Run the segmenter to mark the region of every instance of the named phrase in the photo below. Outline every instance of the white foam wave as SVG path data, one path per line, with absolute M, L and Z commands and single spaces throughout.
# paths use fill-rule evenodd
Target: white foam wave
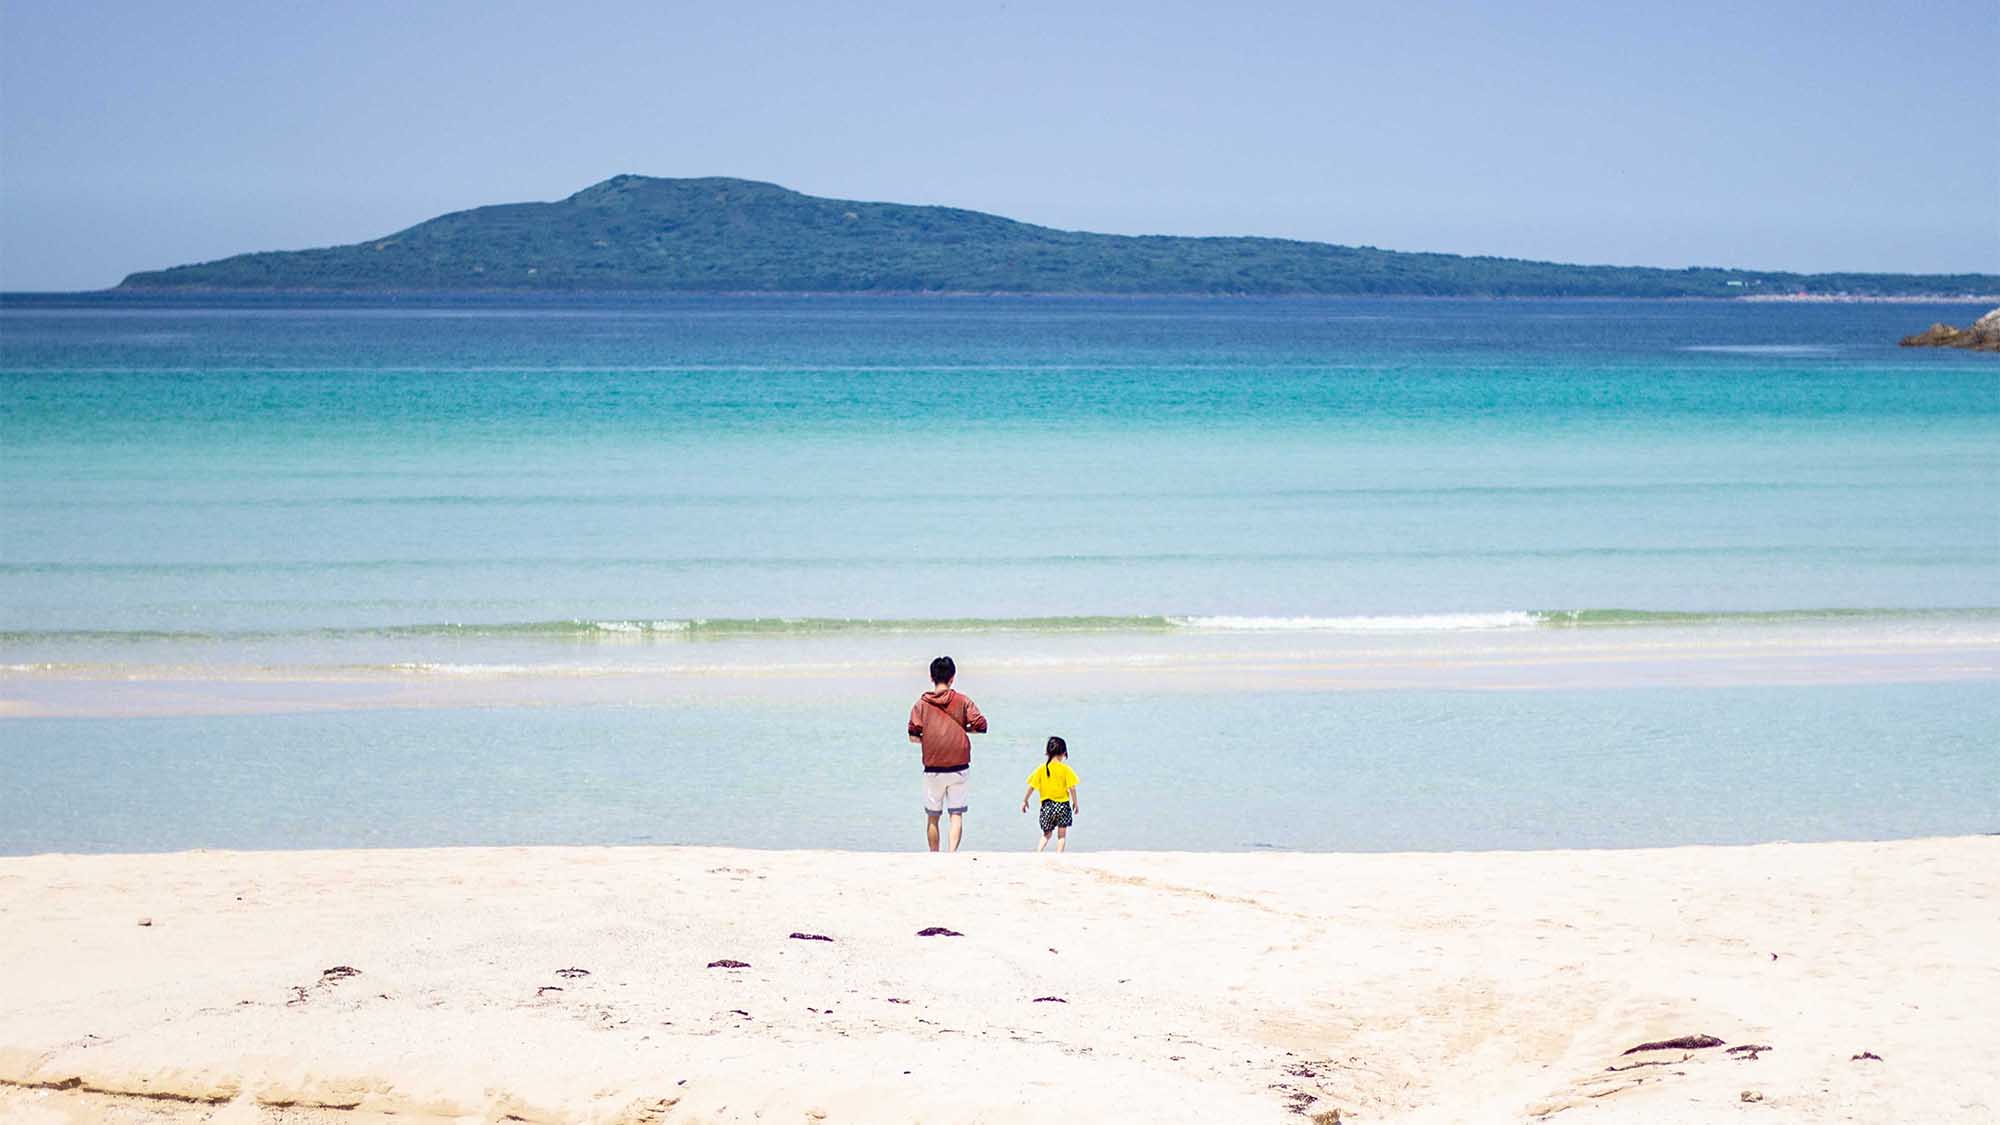
M 1188 628 L 1218 631 L 1302 631 L 1366 633 L 1463 631 L 1534 628 L 1539 622 L 1537 615 L 1522 610 L 1480 613 L 1325 617 L 1197 616 L 1171 619 L 1177 624 Z
M 536 666 L 521 664 L 469 664 L 426 662 L 398 662 L 387 665 L 391 671 L 410 675 L 478 679 L 502 678 L 532 674 L 540 670 Z
M 680 620 L 633 621 L 624 620 L 592 621 L 592 627 L 598 631 L 615 634 L 635 634 L 678 633 L 687 631 L 693 626 L 691 622 Z

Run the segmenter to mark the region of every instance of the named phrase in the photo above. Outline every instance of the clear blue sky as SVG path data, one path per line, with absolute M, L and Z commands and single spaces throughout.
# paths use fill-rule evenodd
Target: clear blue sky
M 479 203 L 557 198 L 615 173 L 756 177 L 820 195 L 966 206 L 1054 226 L 1126 233 L 1261 234 L 1390 247 L 1606 263 L 1916 271 L 2000 270 L 2000 151 L 1991 132 L 2000 93 L 2000 23 L 1994 0 L 1680 2 L 1209 3 L 947 2 L 325 3 L 0 0 L 0 289 L 77 289 L 112 285 L 128 272 L 245 252 L 357 241 Z

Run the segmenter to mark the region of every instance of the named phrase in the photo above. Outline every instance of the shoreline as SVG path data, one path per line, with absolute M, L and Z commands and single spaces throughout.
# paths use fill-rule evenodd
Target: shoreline
M 1961 619 L 1748 626 L 1635 625 L 1593 629 L 1539 628 L 1340 633 L 1303 630 L 845 633 L 687 637 L 638 633 L 546 640 L 533 637 L 362 637 L 318 649 L 294 644 L 262 652 L 226 641 L 15 650 L 0 667 L 0 725 L 11 719 L 296 713 L 336 710 L 498 708 L 667 704 L 697 698 L 756 700 L 773 694 L 814 698 L 901 697 L 915 644 L 955 652 L 992 687 L 1043 694 L 1080 679 L 1123 692 L 1192 694 L 1599 690 L 2000 682 L 2000 628 L 1982 613 Z
M 502 1118 L 551 1122 L 1043 1120 L 1054 1103 L 1083 1119 L 1361 1122 L 1718 1120 L 1741 1111 L 1811 1122 L 1861 1119 L 1983 1123 L 2000 1104 L 1979 1077 L 2000 1006 L 2000 836 L 1588 851 L 1371 854 L 1076 852 L 1061 856 L 573 847 L 40 856 L 0 860 L 0 1103 L 0 1119 L 29 1121 L 355 1122 Z M 1641 1043 L 1700 1034 L 1721 1046 L 1625 1053 Z
M 1371 292 L 1282 292 L 1274 293 L 1207 291 L 1172 292 L 961 290 L 689 290 L 667 289 L 407 289 L 144 287 L 115 286 L 91 291 L 0 291 L 0 300 L 124 299 L 225 297 L 474 300 L 521 299 L 551 303 L 597 299 L 643 300 L 684 298 L 831 299 L 916 298 L 1058 300 L 1198 300 L 1253 301 L 1384 300 L 1438 302 L 1508 302 L 1553 301 L 1595 303 L 1626 302 L 1916 304 L 1988 303 L 2000 300 L 2000 294 L 1962 293 L 1876 295 L 1835 293 L 1713 295 L 1502 294 L 1450 294 Z

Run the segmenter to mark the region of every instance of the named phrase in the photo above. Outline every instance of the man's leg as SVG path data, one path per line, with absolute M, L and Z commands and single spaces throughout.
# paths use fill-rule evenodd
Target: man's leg
M 940 819 L 941 813 L 933 813 L 927 812 L 927 837 L 928 847 L 931 852 L 939 852 L 940 844 Z M 954 848 L 956 845 L 956 831 L 954 831 Z M 953 819 L 955 827 L 958 819 L 955 815 Z
M 963 832 L 962 817 L 968 808 L 969 782 L 965 771 L 961 770 L 948 776 L 943 795 L 944 811 L 950 816 L 949 851 L 956 852 L 959 848 Z

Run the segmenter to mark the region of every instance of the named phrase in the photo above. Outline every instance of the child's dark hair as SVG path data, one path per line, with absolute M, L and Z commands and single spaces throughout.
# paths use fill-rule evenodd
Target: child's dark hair
M 1065 740 L 1059 736 L 1051 736 L 1047 741 L 1045 751 L 1048 758 L 1052 759 L 1058 756 L 1067 756 L 1067 748 Z
M 952 658 L 948 656 L 940 656 L 931 661 L 929 668 L 929 673 L 933 684 L 950 684 L 955 678 L 956 666 Z

